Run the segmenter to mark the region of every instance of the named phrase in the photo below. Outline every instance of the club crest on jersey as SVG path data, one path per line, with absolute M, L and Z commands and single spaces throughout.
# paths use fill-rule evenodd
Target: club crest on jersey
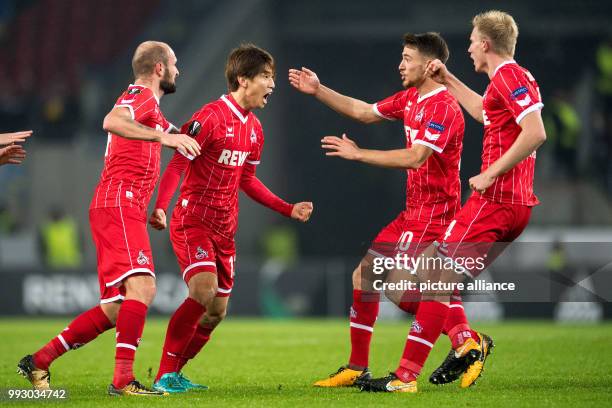
M 144 265 L 149 263 L 149 258 L 145 255 L 143 250 L 140 250 L 139 253 L 137 260 L 137 263 L 140 265 Z
M 257 139 L 257 136 L 254 130 L 253 129 L 250 136 L 251 144 L 256 143 Z
M 417 333 L 421 333 L 423 329 L 422 328 L 422 327 L 417 320 L 414 320 L 411 326 L 411 331 L 413 331 Z
M 514 90 L 511 94 L 511 99 L 515 101 L 519 106 L 524 107 L 525 107 L 531 103 L 531 99 L 528 93 L 528 91 L 527 87 L 523 86 L 522 86 Z M 521 100 L 521 95 L 525 95 L 523 96 Z
M 141 89 L 137 88 L 131 88 L 133 89 L 129 89 L 127 93 L 129 95 L 134 95 L 139 94 L 141 93 Z
M 208 252 L 202 248 L 203 247 L 198 246 L 196 251 L 195 258 L 198 260 L 200 260 L 208 257 Z
M 422 108 L 420 112 L 415 116 L 415 120 L 420 122 L 422 120 L 424 113 L 424 109 Z
M 187 134 L 193 137 L 197 135 L 200 132 L 201 128 L 201 124 L 197 121 L 194 120 L 189 126 L 188 129 Z

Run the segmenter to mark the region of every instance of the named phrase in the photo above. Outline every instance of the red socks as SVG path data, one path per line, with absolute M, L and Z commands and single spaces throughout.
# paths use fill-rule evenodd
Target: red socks
M 130 299 L 124 301 L 121 305 L 116 324 L 116 332 L 117 336 L 116 343 L 115 366 L 113 384 L 116 388 L 122 388 L 130 382 L 134 380 L 133 369 L 133 364 L 136 350 L 140 341 L 144 327 L 148 306 L 137 300 Z
M 448 314 L 449 307 L 442 303 L 434 301 L 422 301 L 419 306 L 415 319 L 411 327 L 400 364 L 395 373 L 402 382 L 409 382 L 415 380 L 420 373 L 433 345 L 439 337 Z
M 379 310 L 380 294 L 377 292 L 369 292 L 358 290 L 353 290 L 353 304 L 350 311 L 350 326 L 351 352 L 349 364 L 355 366 L 368 367 L 370 345 L 373 329 Z
M 178 372 L 187 361 L 186 353 L 196 332 L 196 328 L 206 309 L 199 303 L 193 299 L 188 297 L 179 307 L 175 312 L 171 318 L 168 325 L 159 368 L 155 381 L 157 382 L 165 373 Z M 199 339 L 201 345 L 197 351 L 205 344 Z
M 447 334 L 452 343 L 452 347 L 456 349 L 462 345 L 468 338 L 472 338 L 478 342 L 477 333 L 470 328 L 462 303 L 461 297 L 458 291 L 455 291 L 452 296 L 448 316 L 443 328 L 442 333 Z M 398 307 L 405 312 L 416 315 L 419 307 L 420 292 L 416 291 L 406 291 L 403 295 L 400 303 Z
M 402 295 L 401 301 L 397 306 L 403 311 L 416 316 L 421 296 L 421 292 L 417 289 L 418 290 L 406 290 Z
M 195 357 L 209 340 L 212 332 L 215 328 L 204 327 L 198 324 L 196 328 L 195 332 L 184 354 L 177 372 L 180 372 L 186 363 L 191 359 L 195 358 Z
M 478 342 L 478 336 L 476 332 L 471 329 L 465 314 L 460 295 L 457 293 L 453 293 L 446 322 L 445 322 L 443 331 L 446 332 L 451 341 L 453 349 L 456 349 L 462 345 L 468 338 L 472 338 Z
M 52 362 L 70 349 L 75 349 L 84 345 L 96 338 L 101 333 L 114 327 L 102 310 L 99 305 L 76 317 L 58 336 L 54 338 L 37 352 L 33 356 L 35 366 L 40 369 L 47 370 Z

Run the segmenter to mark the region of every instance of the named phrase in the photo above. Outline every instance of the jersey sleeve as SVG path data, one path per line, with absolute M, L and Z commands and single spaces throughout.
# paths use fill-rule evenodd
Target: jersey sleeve
M 143 123 L 155 113 L 155 109 L 157 105 L 157 101 L 153 93 L 149 89 L 137 87 L 129 88 L 117 101 L 114 107 L 124 107 L 129 109 L 132 119 L 138 122 Z
M 517 124 L 529 113 L 543 108 L 539 88 L 533 76 L 527 71 L 521 71 L 513 69 L 501 69 L 498 74 L 493 77 L 492 81 L 494 85 L 505 105 L 511 112 Z
M 218 126 L 217 117 L 213 110 L 205 109 L 194 114 L 191 119 L 182 126 L 180 130 L 180 133 L 188 135 L 196 139 L 203 151 L 205 149 L 212 139 L 214 129 Z M 180 151 L 187 159 L 192 160 L 195 158 L 194 156 Z
M 461 123 L 461 113 L 448 104 L 442 103 L 437 103 L 425 112 L 422 123 L 412 144 L 420 144 L 428 147 L 438 153 L 442 153 L 448 143 L 456 132 Z
M 408 92 L 404 90 L 397 93 L 373 104 L 372 107 L 374 113 L 378 116 L 385 119 L 390 120 L 394 120 L 403 119 L 404 112 L 407 100 L 407 94 Z
M 171 133 L 181 131 L 175 125 L 168 121 L 166 120 L 168 119 L 163 118 L 163 128 L 165 133 Z

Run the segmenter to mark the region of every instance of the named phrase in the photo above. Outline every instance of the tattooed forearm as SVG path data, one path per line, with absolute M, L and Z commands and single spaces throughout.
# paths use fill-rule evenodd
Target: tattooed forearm
M 146 130 L 154 130 L 154 129 L 143 125 L 140 123 L 128 117 L 125 117 L 123 118 L 125 122 L 129 123 L 138 127 L 141 129 Z

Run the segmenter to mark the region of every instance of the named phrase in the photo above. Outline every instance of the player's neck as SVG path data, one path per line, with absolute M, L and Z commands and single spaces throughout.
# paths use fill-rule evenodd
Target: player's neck
M 241 108 L 246 112 L 249 112 L 251 109 L 250 105 L 248 104 L 245 92 L 241 92 L 240 87 L 239 90 L 231 92 L 230 94 L 233 99 L 239 106 Z
M 490 54 L 487 58 L 487 73 L 490 80 L 493 77 L 498 67 L 504 63 L 513 60 L 513 57 L 509 56 L 505 56 L 494 54 Z
M 428 78 L 421 84 L 421 85 L 417 87 L 417 91 L 419 96 L 421 96 L 426 95 L 435 90 L 444 86 Z
M 164 92 L 160 89 L 159 85 L 156 86 L 153 82 L 153 80 L 144 78 L 137 78 L 134 82 L 135 85 L 140 85 L 150 89 L 153 92 L 157 99 L 159 101 L 164 94 Z

